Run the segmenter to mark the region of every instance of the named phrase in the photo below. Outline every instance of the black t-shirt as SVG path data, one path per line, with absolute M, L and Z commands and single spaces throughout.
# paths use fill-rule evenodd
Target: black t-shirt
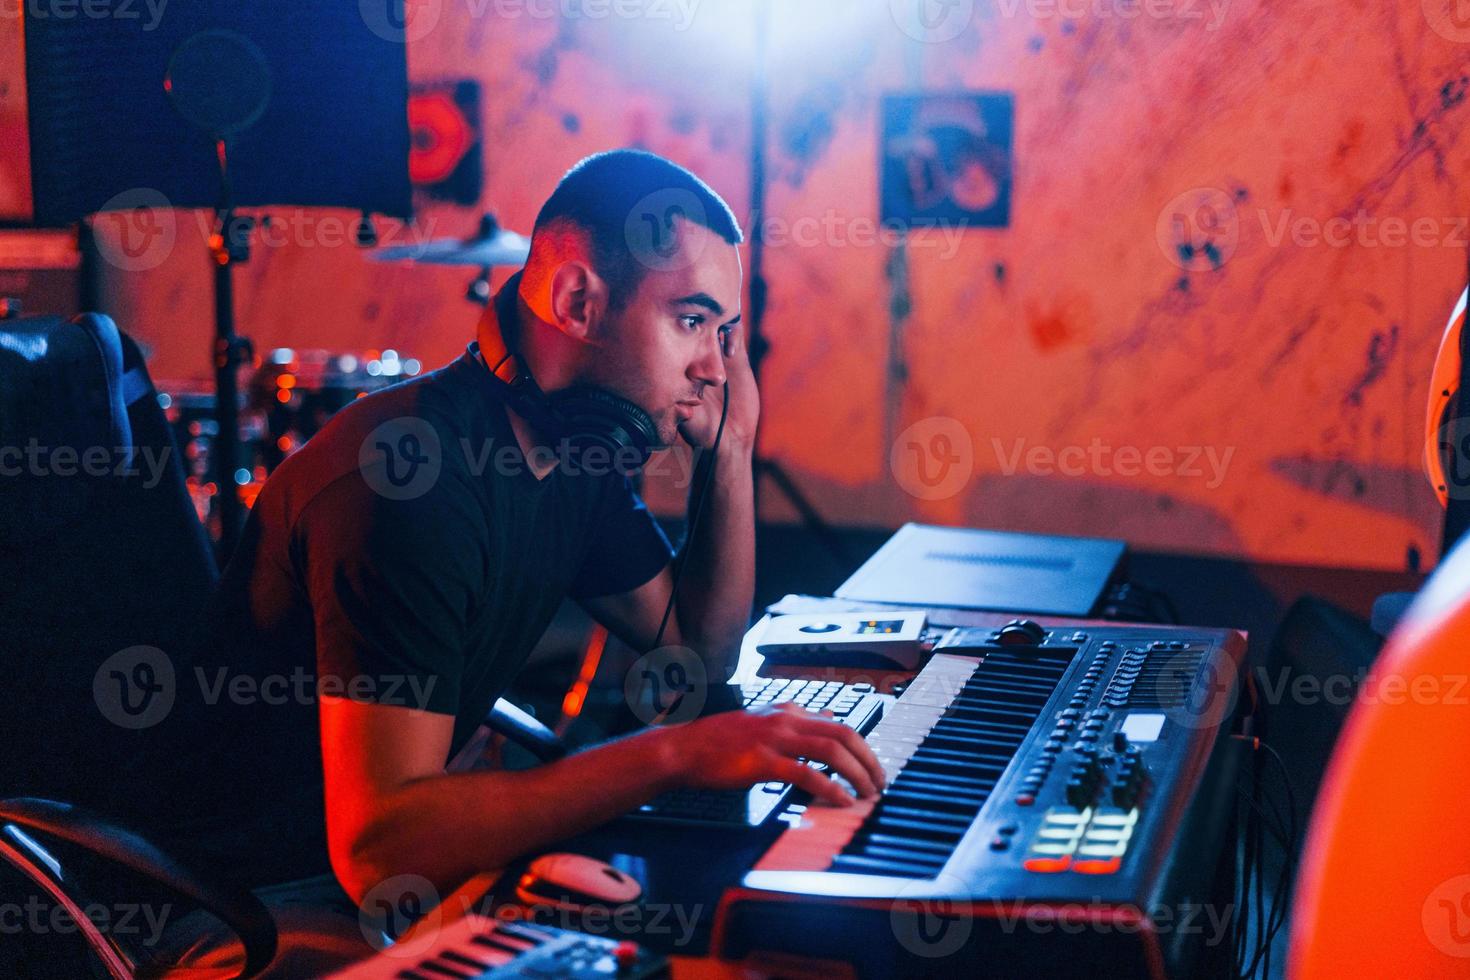
M 648 582 L 671 559 L 671 546 L 625 477 L 610 466 L 560 466 L 539 481 L 527 466 L 494 383 L 472 350 L 443 369 L 353 402 L 270 476 L 253 507 L 242 540 L 208 612 L 198 664 L 178 681 L 181 708 L 192 713 L 196 784 L 176 796 L 173 821 L 203 858 L 245 862 L 235 870 L 249 883 L 283 880 L 327 870 L 317 703 L 321 693 L 454 715 L 453 757 L 521 666 L 563 599 L 619 593 Z

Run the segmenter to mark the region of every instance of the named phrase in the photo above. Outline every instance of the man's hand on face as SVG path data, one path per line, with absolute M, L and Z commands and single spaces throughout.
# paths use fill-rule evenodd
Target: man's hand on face
M 729 405 L 722 445 L 745 450 L 753 449 L 760 408 L 758 390 L 747 353 L 745 327 L 738 323 L 728 334 L 724 343 L 724 356 L 729 392 Z M 709 448 L 713 446 L 719 426 L 725 395 L 719 388 L 710 387 L 705 390 L 701 402 L 690 419 L 679 423 L 680 436 L 693 448 Z

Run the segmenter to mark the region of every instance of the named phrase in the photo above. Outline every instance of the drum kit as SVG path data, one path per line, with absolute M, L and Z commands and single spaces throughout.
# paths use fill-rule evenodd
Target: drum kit
M 240 457 L 233 471 L 235 491 L 248 509 L 271 471 L 325 425 L 330 416 L 354 400 L 421 373 L 421 362 L 392 349 L 347 351 L 277 348 L 252 357 L 252 372 L 240 395 Z M 494 267 L 523 267 L 530 252 L 530 238 L 501 227 L 493 215 L 485 214 L 475 234 L 465 239 L 442 239 L 375 249 L 369 256 L 372 261 L 468 267 L 479 270 L 466 289 L 466 299 L 483 306 L 490 302 L 490 277 Z M 218 432 L 214 396 L 208 386 L 182 383 L 160 386 L 160 398 L 182 452 L 188 486 L 199 516 L 217 533 L 219 488 L 212 477 L 211 451 Z

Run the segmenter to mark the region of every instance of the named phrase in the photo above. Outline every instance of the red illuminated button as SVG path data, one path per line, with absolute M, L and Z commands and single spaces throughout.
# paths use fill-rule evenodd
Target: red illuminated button
M 1022 863 L 1025 870 L 1042 873 L 1055 873 L 1067 870 L 1072 863 L 1070 854 L 1057 857 L 1029 857 Z
M 614 950 L 614 957 L 619 968 L 623 970 L 630 970 L 637 965 L 639 953 L 639 946 L 633 941 L 625 940 L 618 943 Z
M 1022 806 L 1030 806 L 1035 802 L 1035 798 L 1033 794 L 1027 793 L 1022 793 L 1015 798 L 1015 804 Z
M 1092 859 L 1078 859 L 1072 865 L 1072 870 L 1086 874 L 1111 874 L 1117 872 L 1121 865 L 1122 856 L 1116 856 L 1106 860 Z

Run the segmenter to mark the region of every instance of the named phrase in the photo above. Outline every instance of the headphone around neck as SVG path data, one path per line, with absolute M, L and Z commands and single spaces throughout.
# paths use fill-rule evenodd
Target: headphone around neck
M 506 340 L 500 326 L 506 316 L 514 316 L 519 283 L 519 273 L 509 281 L 487 309 L 486 315 L 496 320 L 485 338 L 495 349 L 476 348 L 494 383 L 509 404 L 543 435 L 579 454 L 594 446 L 608 454 L 608 463 L 628 473 L 641 469 L 661 445 L 656 423 L 644 410 L 626 398 L 601 387 L 583 384 L 546 394 L 522 365 Z

